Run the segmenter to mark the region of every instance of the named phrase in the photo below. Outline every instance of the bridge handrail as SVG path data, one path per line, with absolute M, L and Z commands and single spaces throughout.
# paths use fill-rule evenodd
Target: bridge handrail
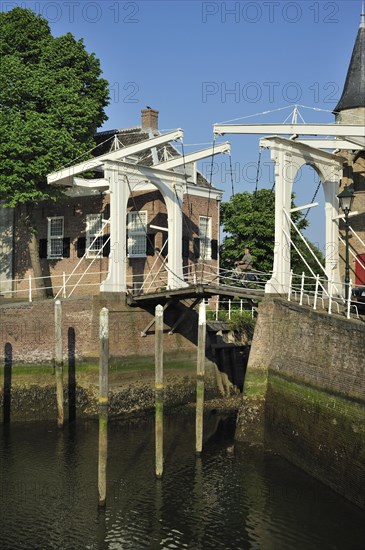
M 34 295 L 37 291 L 41 291 L 48 290 L 57 291 L 55 298 L 59 296 L 61 291 L 64 299 L 66 296 L 66 288 L 73 288 L 77 286 L 87 287 L 92 286 L 100 286 L 100 281 L 93 283 L 82 283 L 81 285 L 77 282 L 73 284 L 69 282 L 66 285 L 66 280 L 70 281 L 71 277 L 75 277 L 80 276 L 80 273 L 75 273 L 67 274 L 63 273 L 59 274 L 36 277 L 29 276 L 25 278 L 10 279 L 4 280 L 0 280 L 0 295 L 12 295 L 27 294 L 29 303 L 33 301 Z M 61 283 L 57 284 L 37 286 L 36 281 L 48 279 L 59 279 L 63 279 Z M 1 288 L 3 283 L 7 285 L 10 283 L 15 283 L 19 284 L 24 282 L 27 286 L 24 288 L 17 288 L 15 289 Z M 100 276 L 109 273 L 106 271 L 98 271 L 96 272 L 90 272 L 89 275 L 95 275 Z

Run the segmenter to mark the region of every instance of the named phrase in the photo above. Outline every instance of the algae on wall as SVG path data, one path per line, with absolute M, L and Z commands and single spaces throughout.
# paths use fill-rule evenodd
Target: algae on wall
M 365 459 L 365 393 L 364 388 L 365 324 L 355 321 L 348 321 L 338 316 L 331 316 L 278 299 L 267 299 L 260 305 L 258 319 L 247 369 L 242 406 L 239 413 L 236 437 L 238 441 L 248 441 L 268 446 L 361 507 L 365 507 L 365 475 L 363 467 Z M 343 353 L 351 342 L 351 348 L 345 360 Z

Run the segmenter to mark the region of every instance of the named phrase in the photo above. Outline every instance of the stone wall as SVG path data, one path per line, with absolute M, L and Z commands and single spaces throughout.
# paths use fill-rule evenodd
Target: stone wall
M 237 439 L 243 441 L 248 439 L 255 443 L 264 444 L 359 505 L 365 508 L 365 475 L 363 466 L 365 458 L 365 323 L 320 312 L 279 299 L 267 299 L 261 303 L 246 375 L 243 403 L 239 415 Z

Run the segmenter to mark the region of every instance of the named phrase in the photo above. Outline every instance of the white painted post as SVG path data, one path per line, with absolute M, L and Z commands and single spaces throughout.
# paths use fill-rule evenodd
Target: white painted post
M 218 321 L 219 313 L 219 297 L 217 294 L 216 307 L 216 311 L 215 318 L 216 316 L 216 321 Z
M 303 305 L 303 300 L 304 288 L 305 274 L 306 273 L 302 272 L 301 282 L 301 286 L 300 299 L 299 305 Z
M 328 314 L 332 315 L 332 294 L 333 284 L 331 278 L 329 281 L 329 299 Z
M 348 291 L 347 298 L 348 296 L 347 303 L 347 319 L 350 319 L 351 300 L 352 288 L 352 282 L 350 279 L 348 287 Z
M 30 274 L 29 277 L 29 287 L 28 298 L 29 302 L 32 302 L 32 278 Z
M 293 276 L 293 270 L 291 270 L 290 273 L 289 283 L 288 294 L 288 301 L 291 301 L 292 284 Z
M 103 307 L 100 312 L 99 321 L 99 336 L 100 346 L 99 369 L 99 434 L 98 463 L 98 507 L 105 507 L 106 503 L 106 477 L 108 446 L 108 376 L 109 354 L 109 312 L 107 308 Z
M 242 315 L 243 307 L 243 301 L 241 298 L 240 303 L 240 312 Z
M 313 309 L 316 310 L 317 306 L 318 293 L 319 283 L 319 274 L 317 274 L 316 279 L 315 291 L 314 300 Z
M 198 333 L 198 345 L 197 368 L 197 387 L 196 416 L 196 453 L 200 454 L 202 452 L 203 438 L 203 420 L 204 398 L 204 386 L 205 364 L 205 353 L 206 331 L 206 308 L 204 300 L 202 300 L 199 306 Z
M 163 370 L 163 305 L 157 305 L 155 309 L 155 472 L 158 479 L 162 478 L 163 470 L 163 405 L 164 393 Z
M 54 359 L 56 383 L 57 416 L 57 423 L 59 428 L 62 428 L 64 423 L 64 414 L 63 391 L 63 352 L 62 329 L 62 305 L 59 299 L 55 301 L 54 320 L 54 324 L 55 352 Z
M 228 319 L 231 320 L 231 299 L 229 299 L 228 304 Z

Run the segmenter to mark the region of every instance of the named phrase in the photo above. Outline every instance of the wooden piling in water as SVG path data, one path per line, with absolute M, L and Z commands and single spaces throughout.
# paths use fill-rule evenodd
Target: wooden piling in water
M 106 503 L 106 475 L 108 447 L 108 375 L 109 353 L 109 310 L 105 307 L 100 310 L 99 325 L 100 353 L 99 364 L 99 401 L 98 405 L 99 413 L 99 441 L 98 464 L 98 505 L 103 508 Z
M 55 343 L 54 360 L 56 383 L 57 418 L 57 425 L 61 428 L 64 424 L 64 411 L 63 388 L 63 354 L 62 331 L 62 305 L 60 300 L 56 300 L 54 314 L 54 337 Z
M 163 371 L 163 309 L 162 305 L 157 305 L 155 309 L 155 470 L 157 478 L 161 478 L 163 473 L 163 404 L 164 394 Z
M 205 364 L 205 353 L 206 331 L 206 308 L 204 300 L 202 300 L 199 306 L 198 335 L 197 373 L 196 402 L 196 453 L 199 454 L 202 452 L 203 440 L 203 420 L 204 398 L 204 386 Z

